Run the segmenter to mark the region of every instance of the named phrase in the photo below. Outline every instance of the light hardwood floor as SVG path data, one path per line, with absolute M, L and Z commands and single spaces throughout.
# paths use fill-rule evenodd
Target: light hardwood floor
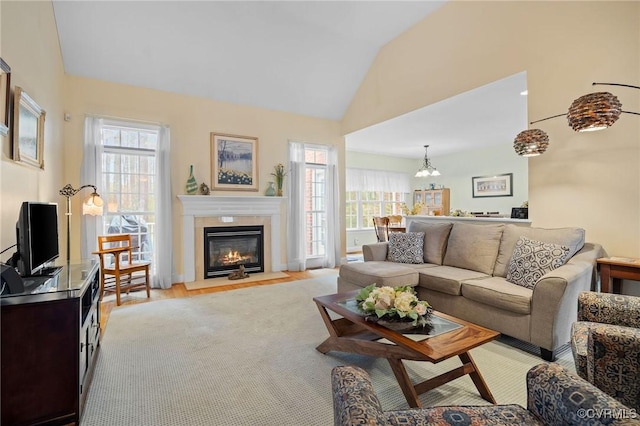
M 235 283 L 231 280 L 229 285 L 226 285 L 194 290 L 187 290 L 183 283 L 174 283 L 170 289 L 151 289 L 151 298 L 147 298 L 144 289 L 140 291 L 132 291 L 129 295 L 125 294 L 121 294 L 121 307 L 134 304 L 143 303 L 150 303 L 158 300 L 188 297 L 249 287 L 275 284 L 312 278 L 323 275 L 332 274 L 337 275 L 338 268 L 334 269 L 321 269 L 309 270 L 301 272 L 295 272 L 283 271 L 290 277 L 244 283 Z M 116 307 L 115 295 L 106 293 L 101 303 L 101 318 L 100 322 L 102 331 L 105 331 L 111 311 Z

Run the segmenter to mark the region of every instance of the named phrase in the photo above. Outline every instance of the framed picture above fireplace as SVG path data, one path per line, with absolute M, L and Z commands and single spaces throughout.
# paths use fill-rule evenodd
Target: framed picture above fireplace
M 211 132 L 211 141 L 212 187 L 215 190 L 258 191 L 259 187 L 258 182 L 258 138 L 254 137 L 225 134 Z

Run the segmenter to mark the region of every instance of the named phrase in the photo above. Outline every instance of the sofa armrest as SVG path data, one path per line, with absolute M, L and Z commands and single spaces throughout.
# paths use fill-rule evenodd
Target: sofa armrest
M 364 261 L 386 261 L 387 259 L 388 242 L 382 242 L 378 243 L 368 244 L 363 245 L 363 257 Z
M 585 380 L 573 374 L 563 367 L 554 363 L 547 364 L 543 363 L 530 369 L 527 374 L 527 409 L 547 425 L 567 425 L 640 424 L 635 410 L 630 409 Z
M 334 417 L 334 426 L 372 425 L 370 426 L 385 425 L 386 421 L 382 409 L 381 405 L 374 391 L 373 386 L 367 373 L 362 368 L 351 366 L 338 366 L 333 368 L 332 373 L 332 382 Z
M 590 326 L 587 344 L 587 369 L 588 381 L 630 408 L 640 409 L 640 387 L 638 383 L 638 378 L 640 374 L 640 366 L 638 362 L 640 355 L 640 329 L 606 324 L 595 324 Z
M 631 327 L 640 328 L 640 297 L 631 296 L 606 293 L 586 292 L 581 292 L 578 298 L 578 320 Z
M 583 248 L 564 265 L 546 274 L 536 283 L 532 296 L 530 342 L 552 351 L 562 344 L 569 342 L 571 325 L 577 318 L 576 310 L 578 294 L 583 291 L 587 291 L 594 287 L 596 278 L 596 259 L 605 254 L 601 245 L 592 243 L 585 243 Z

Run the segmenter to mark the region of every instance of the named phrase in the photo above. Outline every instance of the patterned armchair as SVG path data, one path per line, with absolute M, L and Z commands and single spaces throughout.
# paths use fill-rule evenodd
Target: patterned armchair
M 633 425 L 640 425 L 640 421 L 635 412 L 558 364 L 548 364 L 544 363 L 530 369 L 527 375 L 527 409 L 517 405 L 450 406 L 392 411 L 383 411 L 367 373 L 359 367 L 347 366 L 335 367 L 332 371 L 332 379 L 334 414 L 334 426 L 365 425 L 369 426 L 388 425 L 418 426 L 437 425 L 500 425 L 511 424 L 534 425 Z
M 578 298 L 578 321 L 572 325 L 571 336 L 571 344 L 577 372 L 583 378 L 629 407 L 640 411 L 640 297 L 594 292 L 581 292 Z

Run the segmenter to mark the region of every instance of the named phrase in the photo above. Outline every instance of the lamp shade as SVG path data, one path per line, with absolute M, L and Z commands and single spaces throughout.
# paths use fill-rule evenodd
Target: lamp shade
M 574 101 L 569 108 L 567 116 L 568 122 L 574 131 L 580 132 L 601 130 L 611 126 L 617 121 L 622 111 L 622 105 L 616 96 L 608 92 L 596 92 L 582 96 Z
M 531 129 L 520 132 L 515 138 L 513 146 L 515 151 L 518 155 L 526 157 L 537 156 L 545 152 L 549 144 L 549 137 L 547 133 L 539 129 Z
M 83 204 L 83 215 L 100 216 L 103 214 L 104 203 L 101 197 L 95 192 L 86 198 Z

